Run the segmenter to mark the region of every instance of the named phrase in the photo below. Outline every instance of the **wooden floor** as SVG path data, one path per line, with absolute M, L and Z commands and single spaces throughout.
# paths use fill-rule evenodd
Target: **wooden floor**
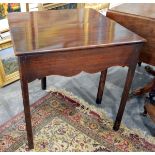
M 99 78 L 100 73 L 92 74 L 88 74 L 83 72 L 76 76 L 72 77 L 50 76 L 47 79 L 48 89 L 53 86 L 57 88 L 63 88 L 82 98 L 86 101 L 91 104 L 95 104 L 96 95 L 98 86 Z M 108 116 L 115 120 L 116 115 L 120 101 L 121 95 L 126 77 L 127 69 L 126 67 L 122 68 L 123 67 L 113 67 L 108 70 L 108 74 L 103 97 L 102 104 L 97 106 L 101 107 L 106 112 Z M 0 124 L 2 124 L 23 110 L 20 85 L 19 81 L 18 81 L 10 85 L 0 89 Z M 143 132 L 149 135 L 155 136 L 155 126 L 149 118 L 141 116 L 140 113 L 143 112 L 144 97 L 139 97 L 137 98 L 129 99 L 126 108 L 123 118 L 123 122 L 125 123 L 128 128 L 132 128 L 139 129 Z M 137 67 L 135 77 L 132 85 L 132 89 L 143 85 L 153 78 L 147 74 L 144 70 L 144 65 L 141 67 Z M 47 93 L 41 90 L 40 84 L 40 80 L 36 80 L 29 84 L 30 100 L 32 104 L 41 97 Z

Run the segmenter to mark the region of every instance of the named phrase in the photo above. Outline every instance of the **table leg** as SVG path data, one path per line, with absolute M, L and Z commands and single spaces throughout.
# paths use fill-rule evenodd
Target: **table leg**
M 138 62 L 138 66 L 141 67 L 142 63 L 143 62 Z
M 23 100 L 24 109 L 25 117 L 26 126 L 27 136 L 28 143 L 29 149 L 33 149 L 34 148 L 33 139 L 33 135 L 31 121 L 30 107 L 29 100 L 28 85 L 27 80 L 25 80 L 25 79 L 21 77 L 21 85 Z
M 24 111 L 25 117 L 26 127 L 27 135 L 28 145 L 29 149 L 33 149 L 34 148 L 33 139 L 33 135 L 31 121 L 31 115 L 30 111 L 29 96 L 28 87 L 28 83 L 25 76 L 24 71 L 24 66 L 23 68 L 21 67 L 22 65 L 20 67 L 20 75 L 21 87 L 23 99 Z
M 97 104 L 101 104 L 103 93 L 104 88 L 106 79 L 107 71 L 107 69 L 105 69 L 105 70 L 101 72 L 99 84 L 97 96 L 96 101 Z
M 46 77 L 43 77 L 41 80 L 41 84 L 42 90 L 46 90 Z
M 132 67 L 134 66 L 130 67 L 129 67 L 127 76 L 124 88 L 122 95 L 122 96 L 119 108 L 115 122 L 113 128 L 115 131 L 119 130 L 120 125 L 124 111 L 126 104 L 128 98 L 129 92 L 131 85 L 133 79 L 136 66 Z

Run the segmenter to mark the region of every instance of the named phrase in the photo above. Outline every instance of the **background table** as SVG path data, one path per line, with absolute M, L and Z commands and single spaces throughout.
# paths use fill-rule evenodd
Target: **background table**
M 141 50 L 140 55 L 139 61 L 142 62 L 155 66 L 155 4 L 150 3 L 146 4 L 148 3 L 141 4 L 143 3 L 129 3 L 127 4 L 123 4 L 108 10 L 107 14 L 107 18 L 108 17 L 112 19 L 129 29 L 138 34 L 146 39 L 147 39 L 147 41 Z M 132 94 L 133 95 L 142 95 L 146 93 L 150 92 L 151 96 L 149 100 L 150 104 L 152 101 L 152 94 L 155 94 L 155 77 L 154 80 L 147 84 L 142 88 L 139 88 L 133 91 Z M 146 71 L 154 76 L 155 76 L 153 69 L 151 69 L 148 67 L 146 67 Z M 154 105 L 149 105 L 151 106 L 146 106 L 148 110 L 148 112 L 151 111 L 151 117 L 152 115 L 152 106 Z M 152 117 L 155 117 L 155 106 L 154 109 L 154 116 Z M 146 113 L 146 111 L 143 112 Z M 149 109 L 150 107 L 150 111 Z
M 14 47 L 15 53 L 19 60 L 20 76 L 25 116 L 27 135 L 29 148 L 33 148 L 33 137 L 29 102 L 28 83 L 38 78 L 42 78 L 42 88 L 46 89 L 46 76 L 51 75 L 59 75 L 70 76 L 75 75 L 83 71 L 90 73 L 101 72 L 101 75 L 97 97 L 97 102 L 100 103 L 102 98 L 103 90 L 106 77 L 107 68 L 113 66 L 128 66 L 129 68 L 123 92 L 118 112 L 114 126 L 114 130 L 118 130 L 121 122 L 127 99 L 132 80 L 134 75 L 135 69 L 139 55 L 139 50 L 145 40 L 139 36 L 116 23 L 116 22 L 110 20 L 96 11 L 91 9 L 75 9 L 71 10 L 62 10 L 48 11 L 24 13 L 13 13 L 8 16 L 11 34 Z
M 114 20 L 122 25 L 127 28 L 145 38 L 147 41 L 141 50 L 140 57 L 140 61 L 144 62 L 148 64 L 153 65 L 155 66 L 155 4 L 149 3 L 128 3 L 126 4 L 122 4 L 113 8 L 109 9 L 106 16 Z

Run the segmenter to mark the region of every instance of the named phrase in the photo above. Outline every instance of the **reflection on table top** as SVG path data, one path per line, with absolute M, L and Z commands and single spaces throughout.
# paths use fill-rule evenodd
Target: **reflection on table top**
M 111 10 L 125 13 L 130 14 L 131 14 L 143 17 L 151 18 L 155 19 L 155 4 L 151 3 L 125 3 L 110 9 Z
M 123 27 L 115 22 L 109 19 L 100 13 L 92 9 L 71 9 L 67 10 L 59 10 L 45 11 L 25 13 L 10 13 L 8 16 L 9 23 L 11 34 L 16 55 L 26 54 L 30 53 L 33 54 L 39 52 L 49 52 L 71 50 L 98 47 L 111 46 L 123 44 L 135 43 L 140 42 L 144 42 L 145 40 L 139 36 Z

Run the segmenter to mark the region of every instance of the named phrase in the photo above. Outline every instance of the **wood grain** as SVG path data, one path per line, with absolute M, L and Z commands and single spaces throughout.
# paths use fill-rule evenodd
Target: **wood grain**
M 141 36 L 145 38 L 147 41 L 141 51 L 140 56 L 140 61 L 143 62 L 147 63 L 151 65 L 155 65 L 155 23 L 155 4 L 123 4 L 108 10 L 107 14 L 107 18 L 108 17 L 112 19 L 129 29 Z
M 60 51 L 63 52 L 67 51 L 85 49 L 90 48 L 103 47 L 128 44 L 135 43 L 139 43 L 145 40 L 134 33 L 121 26 L 115 22 L 109 19 L 98 12 L 92 9 L 72 9 L 70 10 L 54 10 L 46 12 L 46 11 L 35 12 L 25 13 L 10 13 L 8 16 L 11 34 L 12 34 L 12 39 L 15 45 L 15 55 L 42 53 L 49 52 L 56 52 Z

